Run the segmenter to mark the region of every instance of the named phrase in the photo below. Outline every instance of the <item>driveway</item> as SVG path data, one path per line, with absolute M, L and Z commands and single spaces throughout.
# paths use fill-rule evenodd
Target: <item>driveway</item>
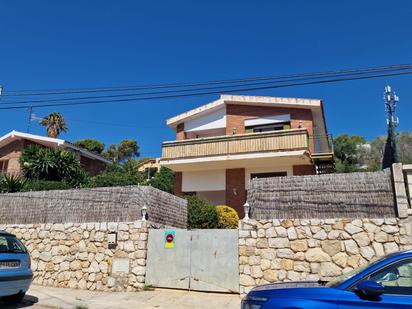
M 157 289 L 153 291 L 131 292 L 96 292 L 88 291 L 46 287 L 32 285 L 22 305 L 11 307 L 3 307 L 0 302 L 0 308 L 55 309 L 73 309 L 77 308 L 92 309 L 128 309 L 132 308 L 147 309 L 151 308 L 162 309 L 215 309 L 219 308 L 230 309 L 239 309 L 241 300 L 240 295 L 210 293 L 163 289 Z

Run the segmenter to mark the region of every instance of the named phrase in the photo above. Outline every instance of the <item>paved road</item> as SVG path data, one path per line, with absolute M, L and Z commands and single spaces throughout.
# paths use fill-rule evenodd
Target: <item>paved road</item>
M 32 285 L 22 305 L 11 307 L 3 307 L 0 302 L 0 308 L 9 309 L 13 308 L 42 309 L 75 309 L 75 307 L 81 305 L 89 309 L 130 309 L 134 308 L 145 309 L 216 309 L 220 308 L 229 309 L 239 309 L 241 299 L 239 295 L 220 294 L 174 290 L 158 289 L 154 291 L 147 291 L 126 293 L 104 292 L 95 292 L 80 290 L 44 287 Z

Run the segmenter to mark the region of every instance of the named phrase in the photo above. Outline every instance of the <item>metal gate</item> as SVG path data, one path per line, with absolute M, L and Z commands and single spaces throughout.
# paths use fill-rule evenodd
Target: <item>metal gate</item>
M 149 230 L 147 265 L 146 270 L 146 284 L 158 287 L 185 289 L 202 291 L 225 292 L 239 293 L 238 230 L 174 230 L 173 248 L 166 248 L 166 235 L 169 230 L 162 229 L 158 230 Z

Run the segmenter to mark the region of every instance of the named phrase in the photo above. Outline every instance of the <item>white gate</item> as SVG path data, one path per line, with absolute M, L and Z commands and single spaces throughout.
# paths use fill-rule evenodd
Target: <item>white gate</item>
M 146 284 L 159 287 L 185 289 L 202 291 L 225 292 L 239 293 L 239 266 L 238 243 L 238 230 L 173 230 L 174 237 L 171 248 L 166 248 L 166 236 L 170 230 L 159 229 L 158 231 L 153 229 L 149 231 L 147 264 L 146 273 Z

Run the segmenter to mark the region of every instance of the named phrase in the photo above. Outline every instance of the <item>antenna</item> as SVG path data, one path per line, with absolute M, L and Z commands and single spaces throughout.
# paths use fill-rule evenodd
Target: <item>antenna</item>
M 392 91 L 392 87 L 388 84 L 385 88 L 384 96 L 386 113 L 387 113 L 387 124 L 393 124 L 396 128 L 399 124 L 399 118 L 395 116 L 396 108 L 399 101 L 399 97 Z

